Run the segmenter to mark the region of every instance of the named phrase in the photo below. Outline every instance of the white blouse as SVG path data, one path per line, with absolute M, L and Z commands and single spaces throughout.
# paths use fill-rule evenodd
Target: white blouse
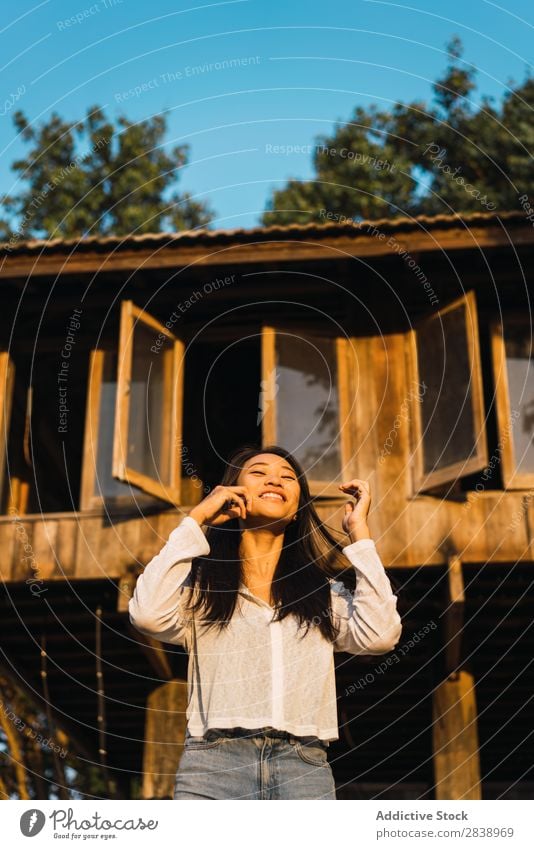
M 399 641 L 402 628 L 394 593 L 372 539 L 362 539 L 343 548 L 343 552 L 357 571 L 356 589 L 353 595 L 340 580 L 330 579 L 332 612 L 335 625 L 342 629 L 334 644 L 324 638 L 317 627 L 311 626 L 306 637 L 293 613 L 279 622 L 271 621 L 275 609 L 250 592 L 244 584 L 240 585 L 237 605 L 229 625 L 219 632 L 217 626 L 204 630 L 198 614 L 193 621 L 185 606 L 191 585 L 191 558 L 210 554 L 210 546 L 200 525 L 189 515 L 170 534 L 168 541 L 140 575 L 129 605 L 130 622 L 141 632 L 164 642 L 184 645 L 189 654 L 187 724 L 189 732 L 195 736 L 203 736 L 209 728 L 257 728 L 267 726 L 299 736 L 316 736 L 327 742 L 339 739 L 333 651 L 342 651 L 357 655 L 379 655 L 393 649 Z

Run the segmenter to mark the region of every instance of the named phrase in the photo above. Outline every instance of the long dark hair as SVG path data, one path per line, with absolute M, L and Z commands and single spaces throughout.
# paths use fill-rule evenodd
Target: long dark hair
M 356 579 L 354 569 L 342 552 L 343 547 L 334 537 L 319 517 L 311 500 L 309 488 L 304 471 L 299 462 L 285 449 L 275 445 L 264 447 L 247 443 L 235 451 L 228 461 L 220 484 L 228 486 L 237 485 L 238 476 L 245 462 L 258 454 L 269 453 L 282 457 L 294 468 L 300 487 L 297 520 L 289 522 L 285 530 L 282 551 L 273 577 L 272 593 L 276 609 L 275 621 L 280 621 L 292 613 L 296 616 L 300 626 L 306 626 L 304 637 L 311 626 L 318 627 L 325 638 L 332 642 L 339 636 L 332 618 L 329 577 L 341 580 L 353 591 Z M 237 603 L 239 585 L 242 579 L 242 568 L 238 550 L 241 538 L 239 520 L 235 518 L 220 526 L 207 528 L 206 535 L 210 548 L 210 555 L 192 558 L 192 584 L 196 593 L 191 593 L 189 611 L 200 614 L 203 628 L 217 626 L 220 630 L 229 625 Z

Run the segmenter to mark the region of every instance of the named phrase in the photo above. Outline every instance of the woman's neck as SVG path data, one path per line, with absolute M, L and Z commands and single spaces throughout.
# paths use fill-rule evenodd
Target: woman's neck
M 242 531 L 239 549 L 239 554 L 245 574 L 249 577 L 268 579 L 273 577 L 283 547 L 284 533 L 274 533 L 271 529 L 257 528 L 246 528 Z

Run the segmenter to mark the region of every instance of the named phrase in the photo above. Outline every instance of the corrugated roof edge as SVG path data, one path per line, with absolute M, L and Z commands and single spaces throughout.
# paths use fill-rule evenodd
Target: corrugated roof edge
M 525 222 L 525 214 L 518 210 L 496 212 L 478 212 L 432 216 L 422 215 L 411 217 L 384 218 L 373 220 L 363 220 L 357 223 L 330 221 L 322 223 L 312 222 L 305 224 L 273 225 L 262 227 L 226 229 L 207 229 L 139 234 L 129 234 L 122 236 L 90 236 L 84 239 L 73 238 L 35 239 L 22 241 L 13 245 L 9 242 L 0 243 L 0 251 L 12 255 L 39 251 L 49 253 L 75 248 L 80 251 L 87 249 L 114 247 L 119 250 L 157 244 L 178 242 L 183 243 L 203 241 L 210 242 L 238 239 L 267 239 L 277 236 L 309 236 L 313 234 L 345 235 L 350 232 L 363 234 L 373 227 L 385 232 L 398 230 L 448 228 L 462 223 L 471 226 L 485 226 L 502 222 L 518 223 Z

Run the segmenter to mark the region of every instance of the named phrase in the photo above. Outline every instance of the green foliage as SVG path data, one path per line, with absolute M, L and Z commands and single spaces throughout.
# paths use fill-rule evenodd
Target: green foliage
M 534 106 L 534 78 L 528 77 L 523 84 L 508 91 L 497 108 L 485 97 L 477 107 L 472 100 L 475 89 L 475 68 L 461 61 L 462 44 L 455 36 L 448 46 L 449 63 L 444 75 L 433 84 L 433 102 L 396 103 L 390 111 L 357 107 L 350 122 L 340 127 L 330 136 L 317 136 L 314 158 L 315 178 L 309 182 L 292 178 L 285 187 L 273 193 L 261 221 L 266 225 L 323 220 L 348 218 L 355 221 L 403 215 L 431 214 L 518 208 L 517 196 L 530 190 L 534 177 L 534 164 L 531 154 L 534 144 L 532 113 Z
M 167 152 L 164 143 L 166 120 L 162 115 L 135 123 L 122 116 L 113 124 L 98 106 L 89 109 L 83 122 L 65 122 L 56 113 L 38 127 L 32 126 L 20 110 L 14 116 L 15 127 L 30 148 L 26 157 L 13 163 L 12 168 L 18 176 L 16 194 L 3 200 L 3 205 L 10 221 L 15 219 L 18 224 L 10 226 L 6 220 L 0 223 L 0 234 L 14 241 L 34 236 L 64 237 L 155 232 L 166 230 L 190 229 L 208 224 L 214 214 L 205 204 L 193 200 L 189 194 L 169 194 L 179 177 L 179 171 L 188 161 L 188 145 L 178 146 Z

